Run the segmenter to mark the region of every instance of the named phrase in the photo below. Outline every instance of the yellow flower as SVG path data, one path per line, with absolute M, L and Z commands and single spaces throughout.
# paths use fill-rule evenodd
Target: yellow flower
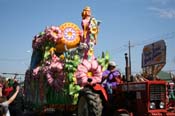
M 52 47 L 52 49 L 51 47 L 49 51 L 51 54 L 55 54 L 54 53 L 56 49 L 57 48 Z
M 94 51 L 91 47 L 88 52 L 88 55 L 92 56 L 94 53 Z
M 91 72 L 87 72 L 87 76 L 90 77 L 94 76 L 93 75 L 93 73 Z
M 65 59 L 63 58 L 65 58 L 63 54 L 61 56 L 60 54 L 60 59 L 63 60 Z
M 94 35 L 98 33 L 98 28 L 95 26 L 90 29 L 90 30 L 93 35 L 94 33 Z

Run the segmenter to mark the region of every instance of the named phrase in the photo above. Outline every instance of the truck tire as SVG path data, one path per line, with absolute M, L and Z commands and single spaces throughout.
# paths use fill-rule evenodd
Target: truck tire
M 113 116 L 130 116 L 129 112 L 127 110 L 123 110 L 122 112 L 115 111 L 113 114 Z
M 90 89 L 88 88 L 84 88 L 80 93 L 79 97 L 78 106 L 78 116 L 101 116 L 102 114 L 103 107 L 102 105 L 102 101 L 99 94 L 95 93 Z
M 131 116 L 129 114 L 123 113 L 119 113 L 115 114 L 115 112 L 113 116 Z
M 122 114 L 124 113 L 117 115 L 119 116 L 129 116 L 129 114 Z

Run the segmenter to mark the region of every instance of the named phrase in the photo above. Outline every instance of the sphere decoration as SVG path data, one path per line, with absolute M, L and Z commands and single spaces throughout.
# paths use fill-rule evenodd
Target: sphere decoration
M 59 26 L 59 27 L 62 32 L 62 37 L 58 42 L 57 40 L 57 44 L 56 48 L 57 52 L 61 52 L 65 51 L 65 47 L 68 49 L 77 47 L 79 45 L 80 41 L 80 31 L 79 27 L 75 24 L 70 22 L 66 22 L 68 23 L 65 23 Z

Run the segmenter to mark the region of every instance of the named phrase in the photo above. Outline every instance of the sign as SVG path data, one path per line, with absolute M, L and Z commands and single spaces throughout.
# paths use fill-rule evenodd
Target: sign
M 152 66 L 158 64 L 165 64 L 166 62 L 166 48 L 165 41 L 163 40 L 159 40 L 161 41 L 158 41 L 154 43 L 144 46 L 142 56 L 142 68 L 149 66 Z

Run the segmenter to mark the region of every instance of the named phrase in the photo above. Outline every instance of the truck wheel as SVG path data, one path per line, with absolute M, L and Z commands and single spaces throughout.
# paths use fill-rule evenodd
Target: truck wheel
M 130 116 L 130 115 L 126 110 L 122 112 L 115 111 L 113 115 L 114 116 Z
M 79 97 L 78 106 L 78 116 L 101 116 L 102 114 L 103 107 L 102 105 L 102 101 L 99 94 L 95 93 L 90 89 L 88 88 L 84 88 L 80 93 Z
M 120 114 L 117 116 L 129 116 L 129 114 Z
M 114 116 L 131 116 L 129 114 L 121 113 L 117 113 L 117 114 L 112 115 Z

